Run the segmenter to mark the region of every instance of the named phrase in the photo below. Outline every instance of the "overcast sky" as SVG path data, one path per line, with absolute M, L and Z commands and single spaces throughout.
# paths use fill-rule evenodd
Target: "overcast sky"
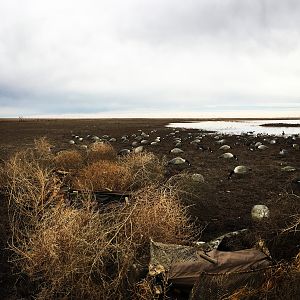
M 98 0 L 0 0 L 0 117 L 37 116 L 148 116 L 259 116 L 300 116 L 300 0 Z

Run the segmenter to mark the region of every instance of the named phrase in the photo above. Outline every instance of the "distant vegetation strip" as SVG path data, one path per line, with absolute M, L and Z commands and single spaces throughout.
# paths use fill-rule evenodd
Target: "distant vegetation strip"
M 268 127 L 300 127 L 300 122 L 299 124 L 283 123 L 270 123 L 266 124 L 262 124 L 259 126 Z

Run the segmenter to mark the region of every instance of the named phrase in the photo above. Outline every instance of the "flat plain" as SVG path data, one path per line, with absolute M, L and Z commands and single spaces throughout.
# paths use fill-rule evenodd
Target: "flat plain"
M 300 213 L 299 194 L 298 186 L 292 184 L 300 177 L 300 151 L 294 148 L 293 144 L 300 144 L 300 136 L 293 139 L 281 136 L 275 138 L 276 142 L 272 144 L 273 137 L 248 135 L 240 136 L 223 135 L 224 143 L 231 146 L 230 152 L 236 155 L 238 159 L 223 159 L 219 157 L 224 151 L 219 150 L 221 145 L 215 137 L 216 135 L 192 129 L 175 129 L 166 127 L 167 123 L 183 121 L 179 119 L 59 119 L 42 120 L 37 119 L 11 120 L 1 119 L 0 124 L 0 161 L 5 161 L 16 151 L 32 147 L 35 139 L 46 137 L 53 146 L 52 151 L 57 152 L 63 150 L 77 148 L 82 144 L 90 144 L 91 140 L 87 136 L 100 136 L 107 135 L 116 139 L 112 144 L 116 151 L 126 148 L 131 149 L 131 145 L 134 139 L 131 135 L 143 132 L 149 135 L 148 141 L 154 141 L 157 136 L 162 140 L 156 145 L 144 145 L 145 150 L 153 153 L 167 161 L 177 156 L 169 152 L 174 146 L 174 138 L 181 138 L 183 152 L 180 156 L 188 160 L 192 166 L 167 166 L 166 178 L 182 172 L 199 173 L 203 175 L 205 180 L 200 192 L 187 201 L 189 213 L 201 232 L 201 239 L 207 241 L 228 232 L 246 228 L 258 230 L 259 225 L 251 220 L 251 210 L 254 204 L 266 204 L 270 210 L 270 219 L 264 228 L 266 239 L 269 231 L 269 246 L 273 251 L 273 257 L 278 260 L 283 259 L 290 259 L 296 255 L 299 250 L 299 236 L 297 232 L 287 237 L 282 241 L 272 237 L 278 234 L 278 229 L 289 225 L 295 215 Z M 5 295 L 5 291 L 12 283 L 9 277 L 10 267 L 7 261 L 7 240 L 9 236 L 9 231 L 7 217 L 7 204 L 3 196 L 0 212 L 1 224 L 1 251 L 6 255 L 1 255 L 0 277 L 1 293 Z M 234 175 L 229 181 L 228 173 L 238 165 L 247 165 L 253 170 L 244 176 Z M 261 151 L 256 148 L 250 149 L 256 142 L 260 142 L 267 146 L 267 150 Z M 70 146 L 69 140 L 73 139 L 72 135 L 83 137 L 83 141 Z M 281 171 L 284 166 L 294 166 L 297 170 L 293 172 Z M 201 143 L 190 143 L 201 135 Z M 279 155 L 281 149 L 287 149 L 287 155 Z M 128 141 L 122 142 L 121 136 L 128 136 Z M 212 150 L 201 150 L 198 146 L 203 146 Z

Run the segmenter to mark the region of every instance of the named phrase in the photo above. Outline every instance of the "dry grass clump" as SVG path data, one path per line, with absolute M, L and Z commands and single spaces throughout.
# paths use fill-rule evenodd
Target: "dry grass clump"
M 163 182 L 165 171 L 163 162 L 158 159 L 153 153 L 143 153 L 135 154 L 122 158 L 118 161 L 114 160 L 100 159 L 99 153 L 106 153 L 106 159 L 109 154 L 111 159 L 115 156 L 114 152 L 109 144 L 98 144 L 95 144 L 96 149 L 101 149 L 95 151 L 96 153 L 97 160 L 87 165 L 81 169 L 78 177 L 73 180 L 75 187 L 81 189 L 94 190 L 104 190 L 104 189 L 124 191 L 125 190 L 136 190 L 139 188 L 149 185 L 157 185 Z M 91 158 L 87 158 L 87 162 L 91 162 Z M 62 163 L 56 165 L 63 165 Z
M 117 156 L 115 151 L 113 147 L 108 143 L 100 142 L 96 142 L 91 145 L 87 153 L 86 160 L 88 164 L 92 164 L 91 163 L 103 160 L 115 160 Z
M 0 191 L 4 191 L 6 188 L 8 182 L 7 173 L 5 169 L 5 165 L 0 164 Z
M 156 299 L 159 297 L 158 296 L 155 292 L 155 286 L 152 278 L 152 281 L 150 278 L 146 278 L 139 282 L 134 286 L 133 299 L 134 300 L 151 300 Z
M 268 270 L 264 272 L 264 279 L 257 288 L 245 287 L 238 289 L 226 299 L 236 300 L 241 299 L 297 299 L 300 294 L 300 252 L 297 250 L 295 257 L 289 262 L 282 262 Z M 278 252 L 283 252 L 283 256 L 289 256 L 295 252 L 296 246 L 292 244 L 297 243 L 299 235 L 297 235 L 299 231 L 298 227 L 300 223 L 299 215 L 295 215 L 292 222 L 283 229 L 278 230 L 278 235 L 275 239 L 274 244 L 270 250 L 276 255 L 276 245 Z
M 133 225 L 133 233 L 135 240 L 137 240 L 139 244 L 148 244 L 150 237 L 155 241 L 167 243 L 177 243 L 181 241 L 189 240 L 193 231 L 190 221 L 188 217 L 186 207 L 177 199 L 172 191 L 168 191 L 164 189 L 159 189 L 155 186 L 149 186 L 138 191 L 134 196 L 132 200 L 136 206 L 135 211 L 132 217 Z
M 7 180 L 6 188 L 9 194 L 9 208 L 10 222 L 13 234 L 10 245 L 14 253 L 14 262 L 18 270 L 29 277 L 28 288 L 35 287 L 29 293 L 38 299 L 54 299 L 58 298 L 71 299 L 152 299 L 151 282 L 141 284 L 149 259 L 149 239 L 169 243 L 182 243 L 193 236 L 193 231 L 185 208 L 176 197 L 172 189 L 157 188 L 163 177 L 163 166 L 152 154 L 136 155 L 118 162 L 104 160 L 93 163 L 82 169 L 77 180 L 77 185 L 98 190 L 107 188 L 115 190 L 127 190 L 135 179 L 140 178 L 139 185 L 144 187 L 134 193 L 128 205 L 114 204 L 97 209 L 92 195 L 81 199 L 81 205 L 69 204 L 66 195 L 60 193 L 61 182 L 53 171 L 53 161 L 44 159 L 44 155 L 37 155 L 36 149 L 18 153 L 5 164 Z M 82 157 L 75 151 L 65 151 L 54 158 L 54 166 L 61 168 L 72 168 L 82 163 Z M 157 170 L 159 174 L 154 174 Z
M 47 209 L 57 201 L 57 196 L 60 186 L 60 182 L 54 175 L 50 168 L 45 168 L 36 157 L 33 151 L 27 150 L 29 151 L 20 152 L 14 155 L 5 165 L 5 169 L 7 181 L 6 185 L 9 195 L 10 214 L 14 241 L 18 242 L 18 240 L 24 237 L 26 240 L 28 234 L 38 226 L 41 217 Z
M 113 190 L 120 190 L 120 191 L 128 189 L 132 181 L 131 175 L 126 167 L 116 162 L 108 161 L 104 160 L 102 161 L 98 161 L 91 164 L 82 169 L 77 180 L 75 180 L 75 186 L 81 189 L 94 190 L 102 190 L 106 189 Z
M 300 291 L 300 272 L 295 269 L 294 265 L 281 264 L 263 271 L 264 279 L 259 285 L 254 288 L 250 286 L 245 286 L 235 290 L 230 296 L 223 297 L 222 299 L 234 300 L 249 299 L 298 299 Z
M 13 248 L 16 253 L 21 271 L 29 275 L 32 282 L 38 284 L 37 299 L 52 299 L 62 297 L 73 299 L 151 299 L 149 295 L 154 295 L 150 285 L 141 285 L 141 270 L 146 269 L 149 255 L 149 238 L 162 241 L 179 243 L 191 237 L 190 226 L 184 209 L 171 194 L 167 194 L 163 191 L 158 191 L 153 187 L 136 194 L 131 203 L 125 206 L 119 205 L 97 211 L 90 200 L 85 201 L 80 209 L 67 205 L 63 202 L 59 202 L 40 217 L 39 225 L 31 233 L 26 241 Z M 144 298 L 139 298 L 142 294 Z
M 52 145 L 47 139 L 46 137 L 41 137 L 43 138 L 35 139 L 34 142 L 34 148 L 37 159 L 51 159 L 53 158 L 53 154 L 51 153 L 51 149 Z
M 68 171 L 81 168 L 83 166 L 84 162 L 83 158 L 80 152 L 76 150 L 63 150 L 65 151 L 61 151 L 55 156 L 54 161 L 56 168 Z
M 164 168 L 165 163 L 152 153 L 147 152 L 138 153 L 129 155 L 121 158 L 120 163 L 125 166 L 132 175 L 133 189 L 143 187 L 148 185 L 159 184 L 164 180 L 165 176 L 165 166 Z
M 109 299 L 109 295 L 115 291 L 111 285 L 114 281 L 110 276 L 109 271 L 115 255 L 117 246 L 109 242 L 113 229 L 109 229 L 108 224 L 105 224 L 105 218 L 97 213 L 91 206 L 87 205 L 81 209 L 75 209 L 62 204 L 57 206 L 44 215 L 38 227 L 20 253 L 22 258 L 20 264 L 22 271 L 29 275 L 32 281 L 36 281 L 40 283 L 37 296 L 38 299 L 53 299 L 64 297 L 75 299 Z M 121 256 L 126 254 L 120 252 L 119 262 L 121 260 Z

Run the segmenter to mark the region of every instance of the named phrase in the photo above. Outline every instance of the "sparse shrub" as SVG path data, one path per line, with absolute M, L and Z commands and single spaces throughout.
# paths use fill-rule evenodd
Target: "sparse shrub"
M 41 137 L 43 138 L 36 139 L 34 140 L 34 144 L 35 154 L 38 160 L 39 159 L 51 159 L 53 158 L 53 154 L 51 152 L 51 148 L 52 146 L 50 142 L 48 141 L 46 137 Z
M 133 234 L 136 241 L 140 244 L 148 244 L 150 238 L 156 241 L 167 243 L 178 243 L 176 242 L 190 239 L 191 237 L 192 228 L 190 224 L 186 209 L 176 197 L 172 191 L 167 191 L 164 189 L 159 189 L 155 186 L 149 186 L 136 192 L 132 200 L 135 206 L 135 211 L 132 217 L 133 223 Z
M 155 294 L 153 278 L 152 281 L 150 278 L 146 278 L 139 282 L 134 286 L 133 299 L 134 300 L 152 300 L 157 298 L 157 295 Z
M 133 299 L 132 293 L 139 295 L 152 295 L 151 286 L 139 285 L 141 279 L 138 272 L 136 278 L 131 275 L 136 265 L 143 264 L 145 269 L 147 265 L 149 254 L 149 237 L 162 241 L 180 243 L 182 238 L 186 239 L 191 236 L 189 223 L 183 207 L 169 194 L 150 188 L 135 195 L 131 203 L 127 206 L 117 205 L 98 211 L 87 198 L 83 203 L 82 208 L 78 209 L 60 202 L 45 212 L 38 225 L 25 242 L 14 249 L 20 259 L 18 264 L 22 271 L 29 275 L 32 282 L 38 284 L 37 299 L 52 299 L 66 296 L 73 299 Z
M 6 188 L 8 182 L 7 173 L 5 169 L 5 165 L 0 164 L 0 191 L 4 191 Z
M 54 161 L 56 168 L 68 171 L 69 170 L 74 170 L 78 169 L 82 167 L 84 163 L 83 158 L 79 151 L 75 150 L 63 150 L 65 151 L 61 151 L 55 156 Z
M 126 168 L 132 176 L 132 184 L 133 182 L 132 188 L 135 189 L 149 185 L 159 184 L 163 181 L 165 177 L 165 173 L 164 162 L 152 153 L 146 152 L 141 152 L 143 153 L 138 153 L 126 156 L 121 158 L 120 163 L 126 167 Z
M 109 253 L 111 245 L 107 245 L 109 232 L 99 214 L 90 207 L 87 206 L 82 209 L 74 209 L 63 204 L 55 207 L 43 216 L 38 228 L 31 236 L 25 249 L 22 249 L 24 255 L 23 259 L 20 263 L 22 271 L 28 274 L 33 282 L 42 280 L 42 284 L 38 290 L 38 299 L 54 299 L 67 296 L 73 299 L 104 299 L 107 291 L 106 280 L 106 266 L 105 258 Z
M 30 293 L 38 299 L 53 299 L 57 298 L 74 299 L 138 299 L 142 294 L 145 299 L 151 299 L 151 284 L 140 284 L 149 260 L 149 238 L 168 243 L 179 243 L 192 238 L 193 232 L 185 208 L 176 197 L 171 189 L 158 188 L 157 184 L 163 176 L 163 169 L 153 155 L 148 154 L 132 158 L 129 166 L 125 162 L 99 161 L 85 167 L 80 174 L 77 183 L 86 186 L 88 181 L 94 189 L 126 189 L 136 177 L 131 175 L 141 174 L 144 187 L 133 194 L 129 204 L 113 204 L 98 210 L 90 195 L 82 199 L 81 205 L 70 205 L 65 196 L 59 193 L 61 183 L 51 168 L 52 162 L 47 166 L 44 160 L 33 151 L 29 150 L 17 154 L 10 159 L 5 166 L 8 178 L 7 190 L 10 196 L 10 220 L 13 233 L 10 245 L 15 254 L 13 259 L 19 272 L 29 275 L 30 287 L 35 287 Z M 161 172 L 151 186 L 144 186 L 152 181 L 152 173 L 157 168 Z M 139 168 L 143 169 L 140 173 Z
M 256 284 L 256 287 L 251 287 L 251 285 L 247 285 L 236 290 L 230 295 L 224 295 L 223 299 L 233 300 L 248 299 L 297 299 L 300 292 L 300 288 L 299 284 L 300 280 L 300 273 L 295 270 L 294 266 L 286 264 L 280 264 L 271 268 L 264 270 L 263 279 L 259 285 Z
M 20 152 L 16 154 L 5 164 L 5 168 L 7 180 L 7 185 L 6 187 L 9 193 L 9 201 L 11 222 L 13 235 L 13 241 L 17 243 L 24 238 L 25 239 L 39 226 L 39 222 L 45 212 L 52 205 L 56 202 L 60 186 L 60 181 L 54 175 L 51 169 L 46 168 L 40 164 L 33 151 L 28 151 Z
M 91 164 L 82 169 L 78 178 L 75 182 L 75 186 L 82 189 L 95 190 L 102 190 L 106 189 L 115 190 L 126 190 L 131 185 L 132 179 L 126 167 L 116 162 L 108 161 L 104 160 L 102 161 L 98 161 Z
M 86 160 L 88 164 L 90 164 L 98 161 L 107 160 L 115 160 L 116 158 L 116 153 L 114 149 L 110 144 L 101 142 L 96 142 L 91 145 L 90 148 L 87 153 Z

